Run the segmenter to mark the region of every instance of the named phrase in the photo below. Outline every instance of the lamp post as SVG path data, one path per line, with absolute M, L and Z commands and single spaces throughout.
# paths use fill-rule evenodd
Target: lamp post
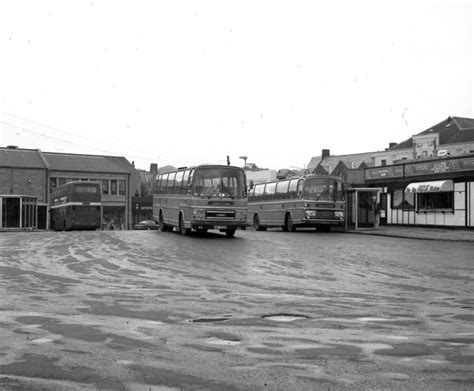
M 246 162 L 248 157 L 245 155 L 241 156 L 239 156 L 239 158 L 244 160 L 244 170 L 247 170 L 247 167 Z

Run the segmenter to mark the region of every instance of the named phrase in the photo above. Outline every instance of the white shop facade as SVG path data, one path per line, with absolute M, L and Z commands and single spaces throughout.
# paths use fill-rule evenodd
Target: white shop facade
M 382 211 L 381 216 L 382 224 L 432 226 L 460 228 L 474 228 L 474 156 L 470 155 L 465 157 L 441 158 L 430 160 L 413 161 L 387 166 L 365 168 L 365 181 L 367 186 L 382 188 L 381 197 Z

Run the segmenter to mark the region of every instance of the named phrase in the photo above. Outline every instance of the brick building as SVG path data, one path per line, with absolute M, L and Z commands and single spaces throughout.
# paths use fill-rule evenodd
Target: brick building
M 131 196 L 139 193 L 140 182 L 139 175 L 132 164 L 125 157 L 43 152 L 32 149 L 22 149 L 11 146 L 4 148 L 0 148 L 0 198 L 2 205 L 0 220 L 0 228 L 35 228 L 44 229 L 49 227 L 49 207 L 51 190 L 55 187 L 73 180 L 92 181 L 99 181 L 102 186 L 102 213 L 104 222 L 114 221 L 116 227 L 125 228 L 130 228 L 131 222 Z

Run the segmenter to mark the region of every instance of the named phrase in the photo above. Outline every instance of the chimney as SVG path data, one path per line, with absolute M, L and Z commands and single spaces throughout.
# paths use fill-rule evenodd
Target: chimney
M 330 156 L 330 150 L 328 149 L 322 149 L 321 158 L 321 159 L 325 159 L 325 158 Z
M 151 163 L 150 166 L 150 172 L 153 173 L 157 173 L 158 171 L 158 164 L 156 163 Z
M 390 149 L 397 145 L 398 144 L 394 142 L 390 142 L 389 145 L 389 147 Z
M 14 145 L 9 145 L 5 148 L 10 149 L 14 149 L 14 150 L 18 149 L 18 146 Z

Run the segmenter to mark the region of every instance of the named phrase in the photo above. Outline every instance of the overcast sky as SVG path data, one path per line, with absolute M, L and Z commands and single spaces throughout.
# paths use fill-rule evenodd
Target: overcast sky
M 18 1 L 0 2 L 0 146 L 14 145 L 51 151 L 125 156 L 139 168 L 147 169 L 152 161 L 162 165 L 186 166 L 202 163 L 225 163 L 228 154 L 232 164 L 243 165 L 242 155 L 259 166 L 274 169 L 304 166 L 324 148 L 330 149 L 332 155 L 383 150 L 392 142 L 400 142 L 450 116 L 473 117 L 473 9 L 471 1 L 452 0 L 436 1 L 344 1 L 198 1 Z

